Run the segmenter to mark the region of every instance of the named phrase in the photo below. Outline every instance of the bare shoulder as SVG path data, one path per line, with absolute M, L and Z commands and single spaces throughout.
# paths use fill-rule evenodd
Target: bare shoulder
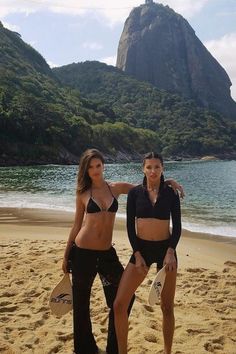
M 86 191 L 82 193 L 77 193 L 76 196 L 76 202 L 77 206 L 81 206 L 84 205 L 84 207 L 87 203 L 88 197 L 89 199 L 90 193 L 88 189 L 87 191 Z
M 113 193 L 117 195 L 117 196 L 121 194 L 127 194 L 131 188 L 133 188 L 135 185 L 131 183 L 125 182 L 111 182 L 109 181 L 108 183 L 110 187 L 111 188 Z

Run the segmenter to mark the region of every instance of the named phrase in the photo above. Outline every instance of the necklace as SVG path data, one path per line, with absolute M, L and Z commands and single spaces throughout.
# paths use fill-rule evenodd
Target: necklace
M 159 188 L 157 187 L 153 188 L 148 188 L 148 191 L 151 192 L 158 192 L 159 190 Z

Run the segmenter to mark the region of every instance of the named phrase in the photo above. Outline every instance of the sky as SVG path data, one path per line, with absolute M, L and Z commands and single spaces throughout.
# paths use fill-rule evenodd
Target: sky
M 124 23 L 132 8 L 143 4 L 146 0 L 24 0 L 0 0 L 0 19 L 5 27 L 21 34 L 23 40 L 35 48 L 45 59 L 51 67 L 92 60 L 97 60 L 115 66 L 119 40 L 123 29 Z M 163 0 L 157 2 L 167 5 L 183 16 L 190 24 L 198 37 L 226 71 L 232 83 L 231 90 L 231 95 L 236 101 L 236 0 Z

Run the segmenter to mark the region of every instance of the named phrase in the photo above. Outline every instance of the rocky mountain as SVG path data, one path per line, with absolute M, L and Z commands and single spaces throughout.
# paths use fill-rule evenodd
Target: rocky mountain
M 116 68 L 97 62 L 88 62 L 69 65 L 51 70 L 42 56 L 33 48 L 24 42 L 19 35 L 0 26 L 0 165 L 38 164 L 53 163 L 64 164 L 77 162 L 82 151 L 90 147 L 99 148 L 111 161 L 132 160 L 147 151 L 154 150 L 162 151 L 165 157 L 172 156 L 188 157 L 214 154 L 232 156 L 236 150 L 236 123 L 215 112 L 199 108 L 193 101 L 184 99 L 175 94 L 170 94 L 146 82 L 139 81 Z
M 131 75 L 140 80 L 148 81 L 160 89 L 163 89 L 173 93 L 181 94 L 185 97 L 194 99 L 198 104 L 208 109 L 211 109 L 221 113 L 230 118 L 236 119 L 236 104 L 231 97 L 230 92 L 231 82 L 226 72 L 217 61 L 204 46 L 198 38 L 189 23 L 180 15 L 176 13 L 169 7 L 146 0 L 146 4 L 133 9 L 126 21 L 119 43 L 117 61 L 117 67 L 121 69 L 126 73 Z

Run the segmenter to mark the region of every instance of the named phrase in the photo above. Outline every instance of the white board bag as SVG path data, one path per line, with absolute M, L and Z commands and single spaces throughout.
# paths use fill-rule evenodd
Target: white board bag
M 50 296 L 49 305 L 53 314 L 59 317 L 62 316 L 67 313 L 72 309 L 72 288 L 69 273 L 66 273 L 63 277 L 62 279 L 56 286 L 53 290 Z
M 164 286 L 166 276 L 166 272 L 165 265 L 156 275 L 156 276 L 151 285 L 149 293 L 148 300 L 149 305 L 153 306 L 155 304 L 159 302 L 160 296 Z

